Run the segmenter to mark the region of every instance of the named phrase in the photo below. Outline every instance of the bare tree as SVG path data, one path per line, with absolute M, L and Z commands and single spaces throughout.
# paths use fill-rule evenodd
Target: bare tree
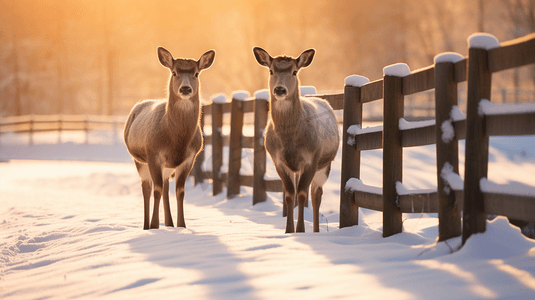
M 512 33 L 515 37 L 519 37 L 530 33 L 535 32 L 535 0 L 507 0 L 506 2 L 508 17 L 513 26 Z
M 478 0 L 478 31 L 480 32 L 484 32 L 484 27 L 485 29 L 484 22 L 485 18 L 484 9 L 484 0 Z
M 15 91 L 14 99 L 15 115 L 19 116 L 22 115 L 22 93 L 24 89 L 21 85 L 21 80 L 20 75 L 21 71 L 20 60 L 20 53 L 21 53 L 19 45 L 20 39 L 20 33 L 14 19 L 17 17 L 13 14 L 13 20 L 10 21 L 11 25 L 12 47 L 13 75 L 13 83 Z M 11 8 L 13 9 L 13 5 Z
M 65 46 L 64 42 L 65 38 L 64 33 L 65 33 L 66 25 L 67 17 L 66 19 L 65 7 L 66 3 L 62 0 L 57 6 L 56 27 L 57 25 L 55 39 L 53 47 L 55 48 L 56 55 L 57 87 L 57 113 L 60 114 L 64 112 L 64 100 L 65 102 L 64 84 Z
M 115 55 L 111 40 L 111 29 L 113 20 L 112 9 L 113 2 L 104 2 L 102 8 L 103 46 L 102 53 L 101 51 L 102 58 L 100 59 L 101 63 L 102 80 L 100 84 L 101 98 L 102 96 L 101 109 L 103 114 L 112 115 L 114 112 L 113 106 L 114 88 L 114 59 Z
M 416 13 L 410 25 L 420 43 L 421 54 L 428 63 L 432 63 L 434 56 L 438 53 L 445 51 L 454 51 L 454 35 L 451 33 L 455 23 L 455 16 L 450 10 L 447 1 L 423 1 L 411 2 L 412 6 L 410 10 Z
M 22 115 L 21 94 L 20 80 L 19 59 L 19 53 L 17 29 L 16 26 L 13 26 L 12 39 L 12 43 L 13 51 L 12 49 L 13 57 L 13 65 L 14 63 L 13 72 L 14 76 L 15 96 L 15 115 L 19 116 Z
M 511 30 L 513 37 L 520 37 L 525 35 L 531 33 L 535 32 L 535 0 L 506 0 L 507 11 L 508 17 L 513 26 Z M 515 69 L 513 76 L 513 81 L 516 89 L 518 89 L 520 84 L 519 74 L 518 69 Z M 535 86 L 535 67 L 530 67 L 532 81 Z

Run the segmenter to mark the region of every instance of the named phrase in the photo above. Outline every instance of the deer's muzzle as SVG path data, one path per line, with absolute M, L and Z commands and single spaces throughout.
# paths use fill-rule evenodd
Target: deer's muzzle
M 279 86 L 278 86 L 274 88 L 274 94 L 278 96 L 281 96 L 286 95 L 287 91 L 285 87 Z

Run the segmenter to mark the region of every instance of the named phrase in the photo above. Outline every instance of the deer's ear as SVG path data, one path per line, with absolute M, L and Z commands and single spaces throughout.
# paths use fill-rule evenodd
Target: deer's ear
M 315 54 L 315 50 L 314 49 L 310 49 L 305 51 L 298 57 L 297 62 L 297 67 L 300 68 L 304 68 L 310 65 L 312 61 Z
M 199 58 L 198 63 L 199 70 L 201 70 L 209 68 L 213 63 L 215 59 L 215 52 L 214 50 L 210 50 L 205 53 Z
M 173 65 L 173 57 L 171 53 L 169 51 L 162 47 L 158 47 L 158 57 L 161 64 L 165 67 L 172 69 Z
M 258 63 L 263 66 L 270 67 L 273 59 L 269 54 L 268 52 L 263 49 L 259 47 L 254 47 L 253 50 L 254 55 Z

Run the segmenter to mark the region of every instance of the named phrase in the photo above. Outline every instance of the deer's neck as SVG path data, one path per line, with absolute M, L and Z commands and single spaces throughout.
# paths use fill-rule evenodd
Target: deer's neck
M 200 119 L 200 103 L 198 93 L 186 101 L 175 96 L 169 96 L 166 106 L 165 121 L 171 137 L 186 143 L 190 141 L 195 133 Z
M 276 100 L 272 94 L 271 99 L 271 117 L 273 122 L 274 128 L 280 135 L 287 135 L 297 131 L 301 122 L 302 117 L 304 113 L 302 104 L 299 98 L 298 94 L 290 99 L 282 100 Z

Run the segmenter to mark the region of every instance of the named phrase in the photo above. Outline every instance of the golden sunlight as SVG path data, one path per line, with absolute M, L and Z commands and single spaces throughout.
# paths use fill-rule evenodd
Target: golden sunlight
M 164 97 L 168 72 L 157 62 L 156 47 L 163 46 L 177 56 L 196 59 L 207 50 L 214 49 L 217 53 L 214 65 L 202 75 L 202 96 L 207 99 L 214 94 L 222 92 L 229 94 L 235 90 L 255 91 L 266 87 L 267 77 L 265 70 L 257 65 L 252 54 L 252 47 L 259 45 L 274 55 L 296 56 L 306 49 L 315 48 L 317 54 L 310 68 L 300 73 L 301 82 L 305 85 L 314 85 L 320 93 L 342 90 L 344 77 L 357 73 L 373 80 L 382 76 L 382 66 L 406 61 L 414 70 L 431 64 L 434 55 L 442 51 L 466 52 L 466 37 L 478 29 L 477 4 L 460 0 L 420 1 L 388 0 L 380 6 L 371 0 L 345 1 L 301 0 L 296 1 L 274 0 L 185 1 L 159 0 L 152 1 L 58 0 L 41 1 L 19 0 L 0 2 L 0 94 L 0 116 L 38 114 L 95 114 L 124 115 L 139 99 Z M 506 3 L 485 6 L 485 30 L 494 34 L 501 40 L 508 40 L 518 22 L 498 12 L 507 10 Z M 530 80 L 522 80 L 517 84 L 531 86 Z

